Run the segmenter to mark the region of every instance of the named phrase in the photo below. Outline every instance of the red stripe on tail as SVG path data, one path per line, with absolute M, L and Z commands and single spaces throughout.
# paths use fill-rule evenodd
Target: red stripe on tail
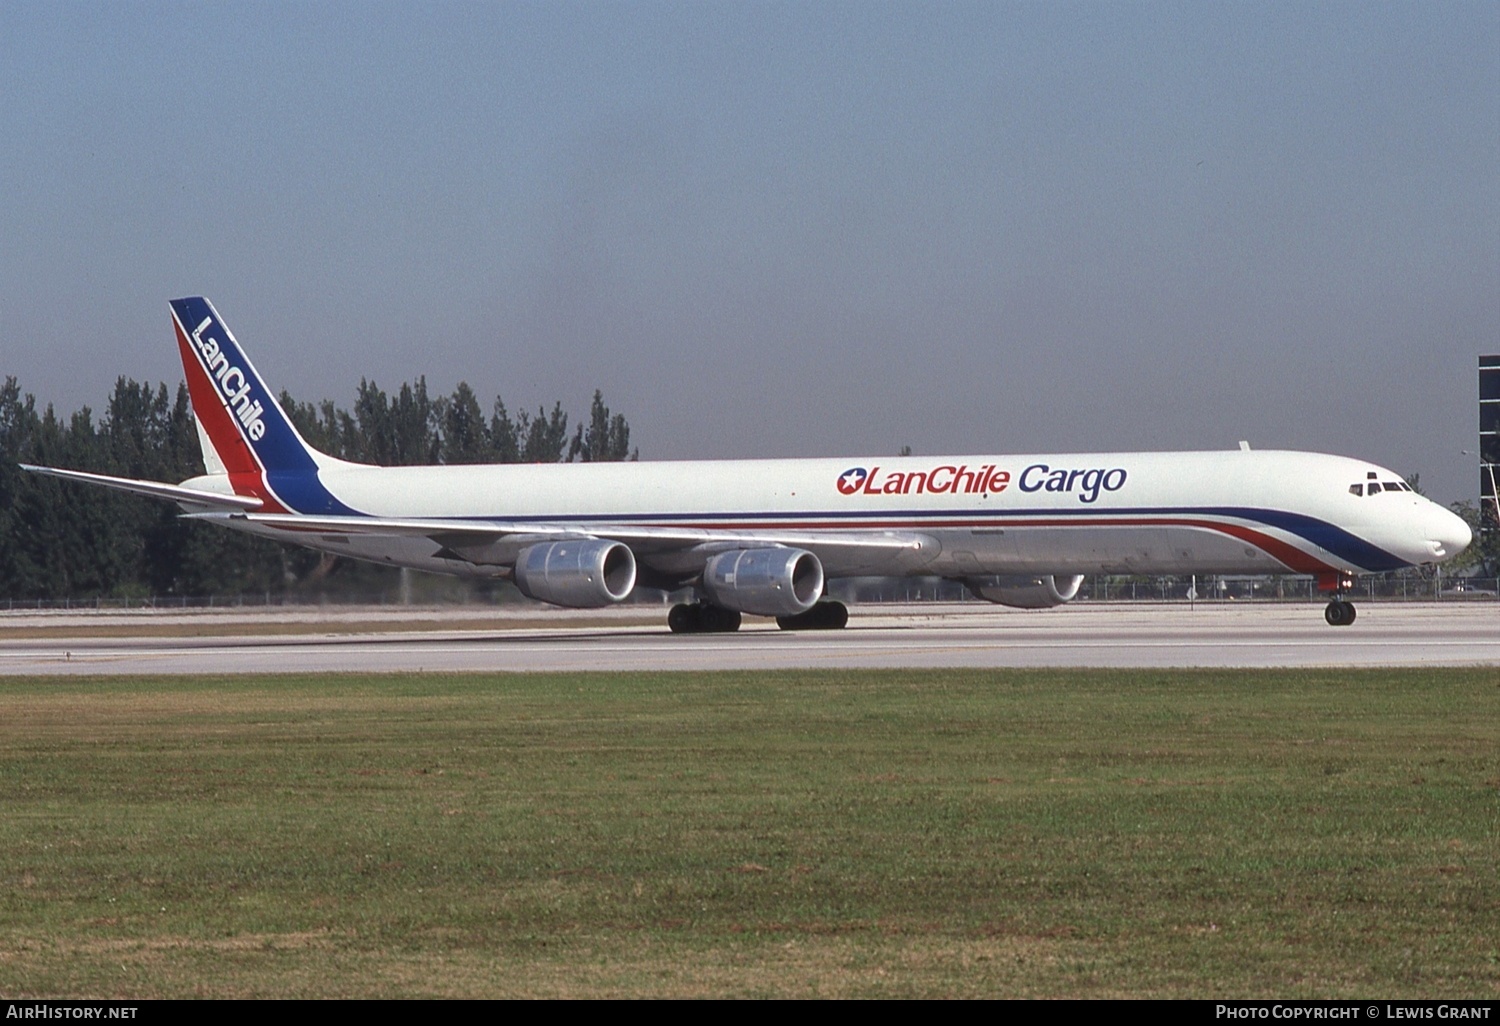
M 194 352 L 182 326 L 173 320 L 194 414 L 202 425 L 228 474 L 231 485 L 236 494 L 253 496 L 264 503 L 264 512 L 288 512 L 266 487 L 263 469 L 226 408 Z

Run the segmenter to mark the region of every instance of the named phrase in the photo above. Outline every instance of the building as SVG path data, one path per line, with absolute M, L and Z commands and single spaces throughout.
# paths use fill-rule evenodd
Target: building
M 1500 471 L 1500 355 L 1481 355 L 1479 359 L 1479 419 L 1480 501 L 1482 530 L 1487 533 L 1500 530 L 1500 495 L 1496 488 L 1497 475 Z

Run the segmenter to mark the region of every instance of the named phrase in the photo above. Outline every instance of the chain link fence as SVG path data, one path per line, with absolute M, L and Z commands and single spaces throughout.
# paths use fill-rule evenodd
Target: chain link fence
M 457 587 L 435 589 L 403 587 L 371 592 L 287 593 L 193 596 L 87 597 L 44 599 L 0 599 L 0 611 L 161 610 L 249 609 L 259 607 L 380 606 L 424 605 L 489 606 L 529 603 L 511 587 L 491 585 L 482 590 Z M 1089 575 L 1075 602 L 1303 602 L 1320 598 L 1314 579 L 1303 576 L 1149 576 Z M 1348 598 L 1364 601 L 1494 601 L 1500 593 L 1500 577 L 1423 577 L 1392 575 L 1372 575 L 1358 578 Z M 856 578 L 829 582 L 828 597 L 859 604 L 934 602 L 970 602 L 984 605 L 959 581 L 937 578 Z M 669 593 L 640 588 L 628 601 L 645 605 L 692 600 L 688 590 Z

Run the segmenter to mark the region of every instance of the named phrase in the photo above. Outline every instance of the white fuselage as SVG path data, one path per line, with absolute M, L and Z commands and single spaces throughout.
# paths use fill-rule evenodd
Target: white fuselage
M 411 467 L 379 468 L 324 460 L 318 483 L 347 507 L 370 517 L 465 522 L 512 521 L 593 529 L 602 525 L 703 530 L 707 545 L 715 534 L 814 537 L 805 547 L 816 552 L 829 576 L 918 574 L 966 577 L 985 574 L 1375 572 L 1444 559 L 1468 543 L 1468 529 L 1460 519 L 1399 483 L 1399 476 L 1373 463 L 1298 451 L 1235 451 Z M 429 537 L 394 538 L 276 528 L 230 521 L 233 526 L 355 557 L 451 573 L 490 574 L 494 566 L 457 564 Z M 702 555 L 675 545 L 658 552 L 648 543 L 632 543 L 642 564 L 669 576 L 689 574 Z M 916 536 L 922 543 L 908 549 L 882 551 L 815 544 L 822 535 Z M 208 490 L 228 491 L 224 477 L 204 477 L 184 484 Z
M 1324 612 L 1331 626 L 1352 624 L 1355 610 L 1340 597 L 1351 576 L 1447 560 L 1470 542 L 1464 521 L 1420 496 L 1391 471 L 1362 461 L 1323 454 L 1241 449 L 1231 451 L 477 466 L 377 467 L 347 463 L 308 445 L 207 298 L 192 295 L 168 303 L 208 473 L 178 485 L 27 464 L 30 471 L 178 502 L 192 517 L 341 555 L 450 574 L 512 578 L 527 597 L 572 608 L 595 608 L 626 600 L 636 587 L 693 588 L 700 601 L 675 607 L 667 621 L 674 633 L 737 630 L 741 612 L 774 617 L 785 630 L 834 629 L 847 624 L 847 609 L 824 598 L 827 579 L 867 575 L 937 575 L 961 580 L 979 598 L 1021 608 L 1042 608 L 1070 600 L 1085 574 L 1294 573 L 1312 574 L 1336 598 Z

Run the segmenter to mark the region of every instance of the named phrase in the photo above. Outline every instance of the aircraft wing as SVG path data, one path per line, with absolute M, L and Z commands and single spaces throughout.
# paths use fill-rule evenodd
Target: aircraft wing
M 539 521 L 421 519 L 212 512 L 188 514 L 185 518 L 215 521 L 240 521 L 291 532 L 381 537 L 427 537 L 455 557 L 482 564 L 513 564 L 518 549 L 542 541 L 587 538 L 609 539 L 627 544 L 639 555 L 694 550 L 708 551 L 776 545 L 803 548 L 813 552 L 835 550 L 851 556 L 863 553 L 888 557 L 904 552 L 918 553 L 933 544 L 929 538 L 908 531 L 834 532 L 785 530 L 730 530 L 713 528 L 667 527 L 609 523 L 562 523 Z
M 189 508 L 184 518 L 226 524 L 252 524 L 291 534 L 426 538 L 439 546 L 438 556 L 482 566 L 513 566 L 523 548 L 540 542 L 589 538 L 607 539 L 627 544 L 637 556 L 689 566 L 727 549 L 781 546 L 803 548 L 841 566 L 857 568 L 930 551 L 936 542 L 924 535 L 894 531 L 821 531 L 786 529 L 736 529 L 638 525 L 607 522 L 556 522 L 532 520 L 450 519 L 256 513 L 265 503 L 252 496 L 207 491 L 160 482 L 123 478 L 81 471 L 21 464 L 29 472 L 106 487 L 142 496 L 175 501 Z
M 260 499 L 249 496 L 212 492 L 159 482 L 123 478 L 78 471 L 24 464 L 19 464 L 23 470 L 44 475 L 88 483 L 143 496 L 172 500 L 187 504 L 210 507 L 221 510 L 235 510 L 246 511 L 260 509 L 264 504 Z

